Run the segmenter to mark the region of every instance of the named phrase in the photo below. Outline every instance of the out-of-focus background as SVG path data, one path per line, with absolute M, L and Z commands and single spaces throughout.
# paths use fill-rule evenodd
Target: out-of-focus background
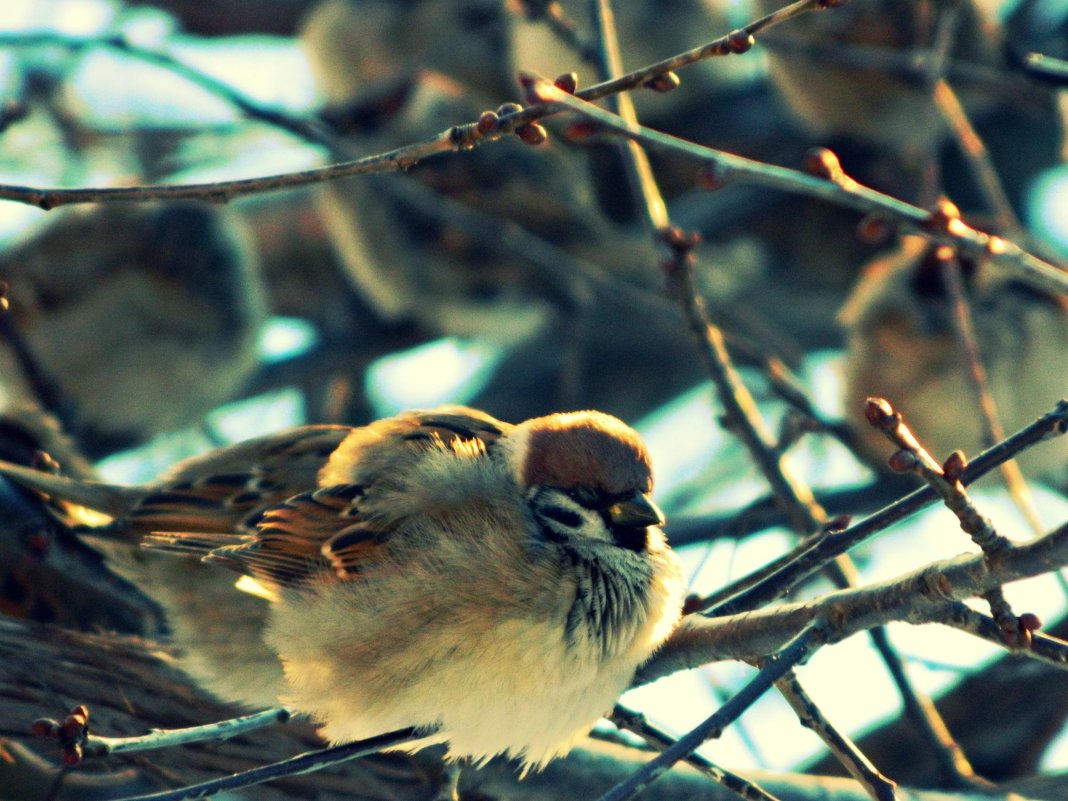
M 403 175 L 370 176 L 216 203 L 75 205 L 51 211 L 0 201 L 0 274 L 11 302 L 0 347 L 0 393 L 13 449 L 48 428 L 24 409 L 43 405 L 104 479 L 145 482 L 179 459 L 222 444 L 304 422 L 361 423 L 411 407 L 464 402 L 512 421 L 555 410 L 597 407 L 632 422 L 650 443 L 658 476 L 657 492 L 697 593 L 706 593 L 780 554 L 793 540 L 784 525 L 754 526 L 742 511 L 768 490 L 738 442 L 718 425 L 720 410 L 675 303 L 663 293 L 658 247 L 641 220 L 613 141 L 553 119 L 548 143 L 535 148 L 512 139 L 428 160 Z M 63 187 L 205 182 L 294 171 L 416 142 L 519 97 L 512 76 L 521 68 L 551 77 L 574 70 L 584 86 L 597 76 L 532 13 L 544 3 L 497 0 L 213 0 L 5 0 L 0 11 L 0 183 Z M 946 195 L 973 221 L 1056 261 L 1068 251 L 1062 91 L 1022 68 L 1027 51 L 1068 57 L 1068 7 L 1064 3 L 854 0 L 850 5 L 780 25 L 745 56 L 707 60 L 681 72 L 673 93 L 635 92 L 642 122 L 706 145 L 775 164 L 798 166 L 813 145 L 832 146 L 850 176 L 923 207 Z M 818 490 L 845 494 L 829 510 L 862 515 L 902 493 L 881 468 L 890 448 L 867 433 L 858 399 L 881 393 L 904 411 L 937 457 L 983 448 L 984 436 L 939 271 L 948 258 L 921 240 L 876 235 L 853 211 L 804 197 L 735 184 L 712 192 L 699 187 L 693 163 L 652 155 L 675 224 L 701 233 L 696 282 L 773 429 L 795 428 L 796 416 L 767 377 L 769 357 L 786 366 L 833 430 L 806 432 L 788 452 L 794 470 Z M 1041 715 L 1030 719 L 1008 689 L 1024 681 L 997 649 L 948 630 L 900 625 L 889 629 L 917 686 L 946 698 L 947 716 L 980 773 L 997 780 L 1068 767 L 1065 681 L 1054 672 Z M 988 264 L 960 263 L 991 388 L 1009 433 L 1038 417 L 1068 393 L 1068 301 L 996 273 Z M 820 652 L 801 675 L 832 721 L 854 734 L 873 729 L 891 745 L 872 745 L 890 776 L 922 784 L 930 777 L 893 724 L 902 703 L 863 636 Z M 632 69 L 694 47 L 778 6 L 773 0 L 619 0 L 616 7 L 625 68 Z M 819 762 L 823 747 L 769 694 L 706 751 L 731 768 L 795 769 Z M 940 508 L 914 517 L 854 554 L 865 582 L 887 578 L 973 546 Z M 627 700 L 673 731 L 688 729 L 751 674 L 745 665 L 716 664 L 636 691 Z M 1 558 L 3 612 L 95 630 L 143 625 L 79 608 L 90 603 L 29 582 L 15 551 Z M 1057 525 L 1068 515 L 1068 451 L 1049 442 L 1022 463 L 1043 526 Z M 934 101 L 938 79 L 949 85 L 987 148 L 1001 194 L 986 186 Z M 1009 588 L 1010 601 L 1054 625 L 1065 613 L 1065 583 L 1049 576 Z M 1011 539 L 1030 536 L 1029 524 L 994 478 L 974 491 L 982 508 Z M 271 112 L 323 121 L 328 138 L 313 142 L 264 119 Z M 588 38 L 587 3 L 561 4 Z M 1020 716 L 1020 732 L 998 730 L 1001 715 Z

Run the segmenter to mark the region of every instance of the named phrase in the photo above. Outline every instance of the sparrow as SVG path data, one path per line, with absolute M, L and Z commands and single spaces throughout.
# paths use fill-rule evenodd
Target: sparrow
M 877 468 L 885 470 L 890 450 L 884 436 L 864 422 L 862 411 L 867 396 L 887 397 L 936 459 L 943 459 L 958 448 L 973 456 L 986 448 L 985 429 L 953 322 L 954 313 L 943 280 L 945 248 L 921 236 L 904 236 L 895 250 L 870 262 L 838 316 L 848 331 L 841 392 L 848 420 L 855 421 L 861 454 Z M 993 266 L 961 258 L 960 265 L 980 357 L 1002 426 L 1008 435 L 1035 420 L 1068 391 L 1068 297 L 1051 295 L 998 275 Z M 1068 442 L 1058 440 L 1041 444 L 1021 455 L 1020 465 L 1026 475 L 1059 483 L 1068 478 Z
M 791 111 L 816 136 L 846 135 L 900 153 L 915 149 L 925 150 L 945 137 L 947 130 L 937 113 L 928 79 L 918 75 L 901 74 L 879 60 L 877 56 L 898 57 L 935 48 L 946 11 L 944 5 L 928 0 L 877 0 L 801 15 L 767 34 L 770 79 Z M 947 57 L 950 63 L 959 61 L 991 67 L 1001 66 L 1000 33 L 992 14 L 973 0 L 952 4 L 957 17 Z M 971 107 L 991 105 L 992 87 L 980 87 L 979 92 L 969 92 L 965 102 Z M 782 7 L 776 0 L 758 0 L 756 10 L 768 14 Z M 830 45 L 845 52 L 837 54 L 818 49 Z M 862 61 L 854 64 L 848 60 L 851 54 Z
M 233 570 L 269 601 L 262 637 L 285 671 L 279 700 L 320 722 L 325 738 L 340 744 L 415 725 L 429 734 L 414 746 L 448 741 L 450 757 L 482 761 L 506 753 L 535 769 L 569 750 L 607 710 L 679 621 L 685 591 L 679 563 L 662 533 L 663 517 L 650 498 L 653 480 L 649 455 L 638 434 L 615 417 L 594 411 L 551 414 L 511 426 L 473 408 L 444 407 L 428 411 L 411 411 L 361 427 L 303 426 L 223 448 L 181 463 L 151 486 L 127 487 L 76 480 L 2 462 L 0 472 L 28 488 L 112 515 L 111 528 L 137 536 L 150 551 L 175 552 Z
M 188 202 L 141 206 L 104 206 L 60 209 L 0 253 L 0 277 L 9 284 L 10 321 L 57 390 L 66 428 L 92 447 L 94 456 L 200 420 L 208 411 L 233 398 L 258 366 L 258 334 L 266 315 L 255 245 L 242 222 L 231 211 Z M 0 349 L 0 383 L 10 408 L 37 400 L 33 389 L 6 343 Z

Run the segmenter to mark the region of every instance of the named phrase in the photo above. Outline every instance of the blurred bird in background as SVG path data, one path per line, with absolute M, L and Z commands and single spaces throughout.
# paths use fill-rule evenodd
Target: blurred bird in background
M 989 446 L 965 356 L 955 331 L 953 307 L 944 283 L 947 258 L 957 258 L 947 249 L 920 236 L 903 236 L 895 251 L 868 264 L 839 316 L 848 333 L 843 375 L 843 397 L 847 420 L 854 423 L 863 452 L 874 466 L 885 470 L 890 448 L 882 435 L 864 422 L 862 412 L 867 396 L 885 396 L 939 461 L 958 448 L 971 457 Z M 1008 434 L 1027 425 L 1068 394 L 1068 297 L 1045 293 L 999 275 L 996 266 L 960 258 L 960 266 L 971 311 L 979 354 L 1002 426 Z M 1020 459 L 1022 470 L 1032 477 L 1062 482 L 1068 477 L 1068 441 L 1060 438 L 1027 451 Z
M 256 250 L 240 221 L 226 210 L 195 203 L 83 207 L 55 211 L 13 245 L 0 252 L 0 277 L 9 285 L 10 321 L 55 392 L 68 429 L 103 450 L 139 442 L 156 434 L 198 422 L 205 413 L 232 398 L 257 366 L 257 337 L 265 315 Z M 37 389 L 7 346 L 0 359 L 0 381 L 9 407 L 37 400 Z

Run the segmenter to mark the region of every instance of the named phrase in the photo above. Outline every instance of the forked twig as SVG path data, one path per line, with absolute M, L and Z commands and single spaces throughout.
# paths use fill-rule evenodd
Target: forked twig
M 706 741 L 719 736 L 723 730 L 753 704 L 785 673 L 804 661 L 825 641 L 826 627 L 820 620 L 813 620 L 780 650 L 768 657 L 759 673 L 712 715 L 601 797 L 598 801 L 627 801 L 647 787 L 675 764 L 691 754 Z
M 422 739 L 434 732 L 424 729 L 406 728 L 367 739 L 307 753 L 289 759 L 178 789 L 125 798 L 118 801 L 191 801 L 208 797 L 227 790 L 235 790 L 253 786 L 284 777 L 314 772 L 347 761 L 393 748 Z
M 683 760 L 689 765 L 746 801 L 779 801 L 772 795 L 755 783 L 716 764 L 696 753 L 691 753 Z M 672 746 L 677 740 L 649 722 L 644 715 L 617 703 L 609 719 L 619 728 L 637 735 L 656 750 L 661 752 Z
M 758 608 L 788 593 L 802 581 L 821 569 L 839 554 L 846 552 L 855 546 L 938 499 L 936 491 L 929 486 L 921 488 L 840 532 L 830 532 L 814 544 L 802 543 L 791 552 L 795 558 L 787 561 L 781 569 L 752 583 L 745 576 L 732 585 L 733 593 L 725 600 L 708 609 L 705 614 L 712 616 L 731 614 Z M 1062 400 L 1049 412 L 1005 440 L 985 451 L 967 464 L 958 480 L 967 486 L 1019 453 L 1049 437 L 1064 435 L 1068 430 L 1068 400 Z
M 795 671 L 791 670 L 776 683 L 776 688 L 793 709 L 802 725 L 816 733 L 853 778 L 859 783 L 874 801 L 896 801 L 896 784 L 880 773 L 849 737 L 835 728 L 800 684 Z

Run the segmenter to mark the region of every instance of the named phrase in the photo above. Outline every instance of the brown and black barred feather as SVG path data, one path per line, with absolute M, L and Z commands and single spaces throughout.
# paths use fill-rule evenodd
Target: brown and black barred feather
M 253 534 L 260 518 L 266 510 L 317 485 L 317 474 L 331 454 L 351 431 L 349 426 L 301 426 L 276 434 L 251 440 L 182 462 L 159 482 L 153 491 L 125 516 L 124 524 L 144 533 L 171 532 L 224 534 Z

